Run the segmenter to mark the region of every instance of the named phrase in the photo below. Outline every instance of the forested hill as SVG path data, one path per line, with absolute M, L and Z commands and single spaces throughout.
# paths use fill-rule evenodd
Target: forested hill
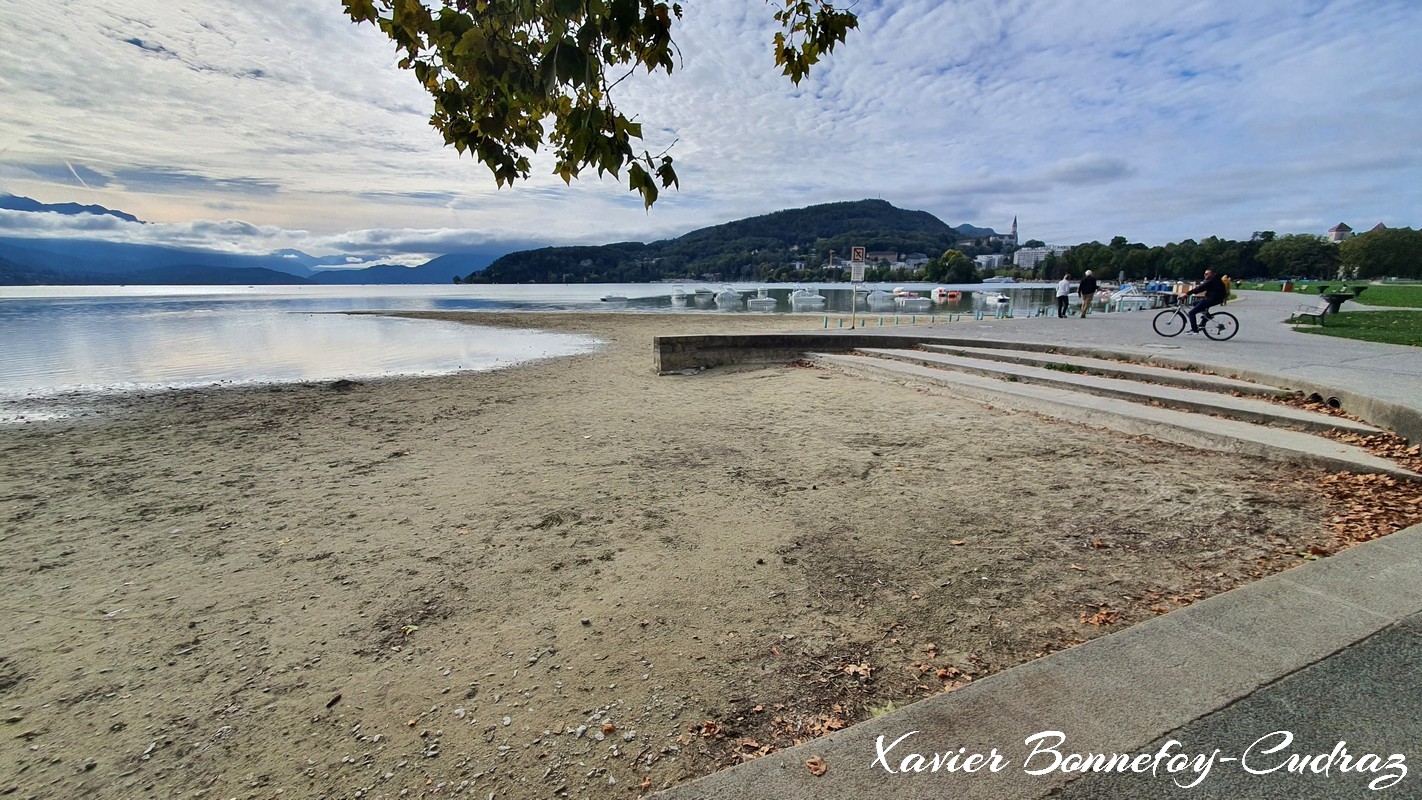
M 508 254 L 493 262 L 486 270 L 468 275 L 466 282 L 633 282 L 677 278 L 697 279 L 714 275 L 723 280 L 780 280 L 809 277 L 835 277 L 822 274 L 832 249 L 838 265 L 848 261 L 851 246 L 864 246 L 867 250 L 938 257 L 961 237 L 948 225 L 927 212 L 899 209 L 882 200 L 863 200 L 786 210 L 697 230 L 680 237 L 646 244 L 634 242 L 594 246 L 545 248 Z

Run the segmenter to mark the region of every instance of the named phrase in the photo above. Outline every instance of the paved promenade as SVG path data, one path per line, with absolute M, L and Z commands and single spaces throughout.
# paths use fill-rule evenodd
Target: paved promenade
M 664 792 L 667 798 L 1093 798 L 1422 798 L 1422 555 L 1422 525 L 1275 575 L 1119 632 L 1043 658 L 825 737 Z M 912 331 L 954 338 L 1028 342 L 1182 358 L 1256 379 L 1267 376 L 1347 394 L 1349 403 L 1373 398 L 1422 416 L 1422 350 L 1295 333 L 1280 322 L 1306 297 L 1248 292 L 1228 309 L 1242 321 L 1239 336 L 1223 344 L 1198 337 L 1163 339 L 1150 330 L 1151 312 L 950 324 Z M 1115 771 L 1082 771 L 1081 764 L 1103 763 L 1116 754 Z M 816 756 L 827 769 L 817 777 L 804 764 Z M 911 332 L 903 326 L 881 330 L 898 335 Z
M 869 315 L 869 326 L 861 326 L 860 333 L 891 335 L 913 333 L 959 339 L 1048 344 L 1117 352 L 1165 360 L 1183 360 L 1266 384 L 1278 377 L 1306 390 L 1331 389 L 1353 395 L 1354 402 L 1380 401 L 1413 409 L 1422 417 L 1422 350 L 1415 347 L 1379 344 L 1297 332 L 1283 323 L 1297 307 L 1315 305 L 1318 297 L 1302 294 L 1252 291 L 1243 293 L 1225 309 L 1240 319 L 1240 332 L 1228 342 L 1215 342 L 1204 337 L 1185 334 L 1171 338 L 1158 336 L 1150 325 L 1155 311 L 1090 314 L 1087 318 L 1053 316 L 938 324 L 934 326 L 875 326 L 872 322 L 882 315 Z M 1422 431 L 1400 431 L 1415 441 L 1422 441 Z M 1369 308 L 1350 301 L 1343 305 L 1345 311 Z

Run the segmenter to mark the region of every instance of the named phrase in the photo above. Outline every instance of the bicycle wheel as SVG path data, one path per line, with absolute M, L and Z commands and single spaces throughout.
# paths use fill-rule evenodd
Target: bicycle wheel
M 1161 336 L 1170 337 L 1177 336 L 1185 330 L 1187 321 L 1184 313 L 1177 309 L 1163 311 L 1156 315 L 1153 321 L 1154 330 Z
M 1224 341 L 1230 339 L 1238 332 L 1238 321 L 1233 315 L 1227 312 L 1218 312 L 1210 315 L 1209 319 L 1204 322 L 1202 329 L 1208 338 L 1218 341 Z

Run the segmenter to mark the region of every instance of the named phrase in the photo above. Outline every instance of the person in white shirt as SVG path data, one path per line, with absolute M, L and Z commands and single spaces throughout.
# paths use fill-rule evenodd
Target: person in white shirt
M 1056 287 L 1057 314 L 1059 318 L 1065 318 L 1067 314 L 1071 289 L 1070 282 L 1070 273 L 1064 275 Z

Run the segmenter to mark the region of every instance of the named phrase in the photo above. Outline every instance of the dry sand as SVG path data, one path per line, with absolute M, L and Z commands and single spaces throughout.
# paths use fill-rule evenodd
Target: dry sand
M 819 318 L 565 314 L 437 315 L 598 336 L 603 351 L 495 372 L 363 383 L 170 392 L 114 399 L 95 417 L 0 428 L 0 797 L 500 797 L 635 797 L 924 697 L 1295 564 L 1312 543 L 1330 543 L 1312 473 L 1248 458 L 1211 454 L 984 407 L 971 401 L 792 364 L 664 378 L 651 373 L 654 334 L 806 328 Z

